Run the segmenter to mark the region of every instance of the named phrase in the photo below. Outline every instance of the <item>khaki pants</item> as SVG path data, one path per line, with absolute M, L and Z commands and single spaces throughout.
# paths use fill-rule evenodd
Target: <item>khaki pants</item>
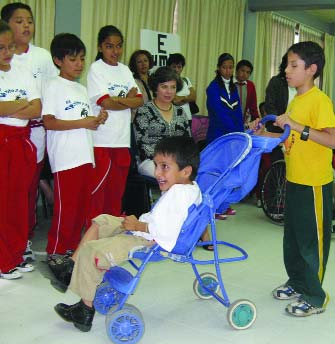
M 104 273 L 112 266 L 116 266 L 128 260 L 128 253 L 136 248 L 140 248 L 144 246 L 151 246 L 152 242 L 138 236 L 126 234 L 120 226 L 124 219 L 104 214 L 93 219 L 92 221 L 99 225 L 99 239 L 86 242 L 79 251 L 73 272 L 69 288 L 82 298 L 89 301 L 93 301 L 95 296 L 96 288 L 102 281 Z

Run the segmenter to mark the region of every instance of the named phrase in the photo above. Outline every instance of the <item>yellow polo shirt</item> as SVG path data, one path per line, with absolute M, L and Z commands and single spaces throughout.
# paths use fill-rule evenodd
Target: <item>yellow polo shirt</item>
M 333 175 L 331 162 L 332 160 L 332 149 L 321 145 L 311 140 L 304 141 L 300 139 L 300 133 L 293 130 L 285 143 L 285 150 L 286 172 L 287 180 L 294 183 L 312 186 L 326 185 L 333 180 Z M 293 120 L 305 126 L 318 130 L 335 127 L 335 119 L 332 101 L 329 97 L 317 88 L 314 87 L 302 95 L 296 95 L 287 108 L 287 112 Z

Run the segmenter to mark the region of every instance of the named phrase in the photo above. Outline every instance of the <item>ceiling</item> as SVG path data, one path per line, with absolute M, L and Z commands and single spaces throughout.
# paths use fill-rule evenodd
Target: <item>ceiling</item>
M 303 11 L 305 12 L 316 17 L 321 21 L 326 22 L 324 23 L 330 24 L 335 22 L 335 9 L 323 9 L 321 10 L 307 10 Z

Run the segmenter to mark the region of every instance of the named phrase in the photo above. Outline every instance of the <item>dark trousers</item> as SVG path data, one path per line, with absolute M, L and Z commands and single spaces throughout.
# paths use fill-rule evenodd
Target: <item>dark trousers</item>
M 302 294 L 302 299 L 315 306 L 321 307 L 325 300 L 325 292 L 322 288 L 322 284 L 324 276 L 329 253 L 330 245 L 332 218 L 332 194 L 333 182 L 322 186 L 308 186 L 287 182 L 286 191 L 285 213 L 284 236 L 283 244 L 284 256 L 284 262 L 289 279 L 287 283 L 297 291 Z

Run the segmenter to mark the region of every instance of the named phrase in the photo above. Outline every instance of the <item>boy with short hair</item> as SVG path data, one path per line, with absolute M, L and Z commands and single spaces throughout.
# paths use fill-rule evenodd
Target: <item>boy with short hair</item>
M 55 306 L 55 311 L 66 321 L 71 322 L 80 330 L 85 332 L 90 330 L 95 311 L 93 307 L 93 302 L 97 286 L 101 283 L 105 270 L 120 264 L 128 259 L 129 252 L 138 247 L 149 246 L 157 243 L 167 251 L 171 251 L 175 245 L 182 226 L 188 215 L 188 209 L 193 204 L 198 205 L 202 199 L 200 189 L 194 180 L 199 164 L 199 154 L 195 144 L 191 138 L 183 137 L 167 137 L 159 142 L 156 146 L 154 155 L 155 169 L 155 176 L 163 194 L 149 213 L 142 214 L 138 220 L 134 215 L 121 218 L 104 214 L 92 219 L 92 225 L 86 233 L 72 258 L 75 262 L 70 285 L 70 289 L 81 297 L 81 301 L 73 305 L 59 304 Z M 68 263 L 64 263 L 65 270 L 68 268 Z
M 253 71 L 253 66 L 250 61 L 246 60 L 242 60 L 237 63 L 235 70 L 236 70 L 235 76 L 236 80 L 235 83 L 237 87 L 239 95 L 244 119 L 244 124 L 246 128 L 249 122 L 259 118 L 259 115 L 257 105 L 257 98 L 255 86 L 253 82 L 249 80 L 250 77 Z
M 289 278 L 287 282 L 273 291 L 274 298 L 281 300 L 296 299 L 290 304 L 285 308 L 289 314 L 300 317 L 324 312 L 329 299 L 328 295 L 322 287 L 330 246 L 332 215 L 332 189 L 333 185 L 332 158 L 332 150 L 335 146 L 335 119 L 332 102 L 324 93 L 314 86 L 314 79 L 320 75 L 325 63 L 324 51 L 316 42 L 307 41 L 292 45 L 288 50 L 288 63 L 285 71 L 288 85 L 296 88 L 297 94 L 288 106 L 286 113 L 277 117 L 276 124 L 282 128 L 287 124 L 291 127 L 291 133 L 285 144 L 286 176 L 287 180 L 285 206 L 284 238 L 283 243 L 285 267 Z
M 66 33 L 56 35 L 51 44 L 51 53 L 55 64 L 60 70 L 60 75 L 50 80 L 43 94 L 43 107 L 42 112 L 44 124 L 47 131 L 47 146 L 51 169 L 54 175 L 55 199 L 54 209 L 51 227 L 48 234 L 48 242 L 47 246 L 48 262 L 51 269 L 55 266 L 60 255 L 65 255 L 67 251 L 76 249 L 81 237 L 81 232 L 86 220 L 91 199 L 91 189 L 89 180 L 93 171 L 94 164 L 93 145 L 91 135 L 91 131 L 95 129 L 106 120 L 107 115 L 104 111 L 98 116 L 89 116 L 92 114 L 86 89 L 76 81 L 79 77 L 84 68 L 85 58 L 85 45 L 76 35 Z

